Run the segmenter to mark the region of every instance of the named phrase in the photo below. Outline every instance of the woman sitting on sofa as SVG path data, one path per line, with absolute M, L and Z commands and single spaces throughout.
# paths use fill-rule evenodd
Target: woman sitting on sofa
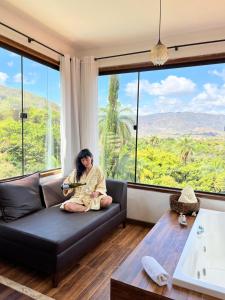
M 75 163 L 77 168 L 65 179 L 64 184 L 80 183 L 84 185 L 62 191 L 66 197 L 69 194 L 71 194 L 71 198 L 67 201 L 63 202 L 60 208 L 70 212 L 85 212 L 89 210 L 98 210 L 105 207 L 109 206 L 112 202 L 112 198 L 106 194 L 106 189 L 105 178 L 101 170 L 97 166 L 93 166 L 93 156 L 91 152 L 87 149 L 83 149 L 78 153 Z

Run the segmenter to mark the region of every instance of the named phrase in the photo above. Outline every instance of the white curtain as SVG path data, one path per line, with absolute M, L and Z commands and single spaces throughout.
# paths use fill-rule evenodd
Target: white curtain
M 97 64 L 94 59 L 94 57 L 84 57 L 81 62 L 81 92 L 80 115 L 80 130 L 81 144 L 81 148 L 88 148 L 92 153 L 94 157 L 94 163 L 98 164 L 99 160 L 98 141 L 98 98 L 97 91 L 98 69 Z
M 74 167 L 74 160 L 79 151 L 84 148 L 88 148 L 94 154 L 94 160 L 98 165 L 98 110 L 97 87 L 98 69 L 93 57 L 86 57 L 81 61 L 76 58 L 71 58 L 67 55 L 65 55 L 60 62 L 62 99 L 61 120 L 61 163 L 63 176 L 67 176 Z
M 62 172 L 63 176 L 67 176 L 74 168 L 74 159 L 77 154 L 80 150 L 80 141 L 79 122 L 78 115 L 79 109 L 80 87 L 80 60 L 76 58 L 71 58 L 67 55 L 63 56 L 65 57 L 61 57 L 60 65 L 61 81 L 62 108 L 61 109 L 61 160 Z

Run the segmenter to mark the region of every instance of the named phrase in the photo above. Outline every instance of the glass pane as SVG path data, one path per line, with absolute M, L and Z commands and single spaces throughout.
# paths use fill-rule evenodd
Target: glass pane
M 13 52 L 0 48 L 0 167 L 0 179 L 17 176 L 22 174 L 22 144 L 21 135 L 22 129 L 19 114 L 21 111 L 21 83 L 20 79 L 21 75 L 21 57 Z
M 136 131 L 134 131 L 133 126 L 136 122 L 137 90 L 137 73 L 129 73 L 131 74 L 126 74 L 103 76 L 99 76 L 99 134 L 100 164 L 107 177 L 112 178 L 122 179 L 130 181 L 134 181 L 135 167 L 135 141 Z
M 192 186 L 196 190 L 221 193 L 225 192 L 225 116 L 225 64 L 213 64 L 215 65 L 201 66 L 142 72 L 140 78 L 140 105 L 139 124 L 137 178 L 139 182 L 155 185 L 183 188 L 188 185 Z
M 24 120 L 24 151 L 25 173 L 29 173 L 37 171 L 49 170 L 60 166 L 60 101 L 59 72 L 44 65 L 23 57 L 23 85 L 24 89 L 23 94 L 23 98 L 24 112 L 27 113 L 27 119 Z

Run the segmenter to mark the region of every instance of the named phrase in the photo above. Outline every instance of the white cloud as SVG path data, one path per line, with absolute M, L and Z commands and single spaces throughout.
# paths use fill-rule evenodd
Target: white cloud
M 6 81 L 9 77 L 6 73 L 2 72 L 0 72 L 0 84 L 5 84 Z
M 143 116 L 144 115 L 154 114 L 157 113 L 176 112 L 178 112 L 185 111 L 185 107 L 186 108 L 183 101 L 179 99 L 175 98 L 171 98 L 163 96 L 159 96 L 161 97 L 154 98 L 156 99 L 149 105 L 146 104 L 139 107 L 139 114 Z
M 24 76 L 24 84 L 31 85 L 35 84 L 37 81 L 38 76 L 37 75 L 35 72 L 30 72 L 26 75 L 28 76 Z
M 225 69 L 224 69 L 220 72 L 216 70 L 210 71 L 209 70 L 209 74 L 211 74 L 217 76 L 221 78 L 225 81 Z
M 145 92 L 150 95 L 159 96 L 175 94 L 181 94 L 181 93 L 185 94 L 193 92 L 195 90 L 196 84 L 191 80 L 187 78 L 183 77 L 179 77 L 172 75 L 170 75 L 165 79 L 158 82 L 151 83 L 150 81 L 146 80 L 140 80 L 139 86 L 140 92 Z M 130 96 L 133 96 L 137 94 L 137 80 L 127 84 L 125 90 L 126 94 Z
M 174 98 L 169 98 L 163 96 L 159 97 L 159 98 L 157 102 L 157 104 L 162 105 L 171 105 L 169 106 L 173 105 L 173 106 L 178 104 L 180 103 L 178 99 Z
M 17 73 L 17 74 L 13 76 L 13 78 L 14 82 L 19 83 L 21 82 L 21 73 Z
M 20 56 L 18 54 L 11 52 L 9 55 L 9 56 L 14 57 Z
M 127 96 L 134 97 L 136 95 L 137 97 L 137 85 L 138 81 L 136 79 L 135 81 L 127 83 L 126 87 L 125 88 L 125 92 Z
M 139 109 L 139 115 L 142 116 L 148 115 L 152 114 L 156 112 L 154 108 L 150 106 L 146 105 L 142 106 L 140 106 Z
M 219 86 L 216 84 L 215 84 L 208 83 L 203 86 L 204 90 L 192 99 L 192 103 L 198 105 L 204 105 L 209 104 L 214 106 L 218 106 L 225 105 L 225 84 L 221 86 Z
M 203 86 L 203 91 L 194 97 L 190 103 L 190 107 L 191 111 L 199 112 L 220 113 L 225 113 L 225 84 L 219 86 L 215 84 L 208 83 Z
M 34 79 L 29 79 L 25 77 L 24 78 L 24 84 L 31 85 L 32 85 L 36 83 L 36 79 L 32 78 Z
M 146 115 L 154 113 L 177 112 L 187 112 L 225 114 L 225 83 L 221 85 L 213 83 L 205 83 L 201 91 L 192 98 L 187 95 L 188 92 L 193 92 L 196 86 L 194 82 L 184 77 L 168 76 L 167 78 L 159 82 L 151 83 L 147 80 L 140 80 L 140 91 L 145 92 L 149 95 L 154 96 L 149 103 L 144 106 L 140 106 L 139 111 L 140 115 Z M 128 95 L 136 96 L 137 90 L 137 81 L 134 81 L 127 84 L 126 89 L 127 96 Z M 219 73 L 216 69 L 211 73 L 216 76 L 218 76 L 225 80 L 225 69 Z M 187 97 L 178 97 L 181 92 Z
M 10 67 L 12 67 L 14 63 L 12 62 L 14 61 L 11 61 L 7 62 L 7 65 Z
M 216 114 L 220 113 L 225 113 L 225 84 L 220 86 L 216 84 L 207 83 L 203 86 L 203 90 L 191 99 L 187 100 L 174 98 L 170 98 L 162 96 L 155 100 L 153 108 L 155 112 L 193 112 L 212 113 Z
M 158 113 L 175 112 L 180 112 L 185 110 L 185 106 L 183 101 L 179 99 L 173 97 L 173 98 L 165 96 L 159 96 L 154 102 L 152 106 L 152 110 L 154 113 Z
M 29 85 L 35 84 L 36 82 L 36 78 L 32 78 L 34 74 L 30 74 L 29 79 L 27 76 L 23 76 L 23 83 Z M 17 74 L 13 76 L 13 80 L 18 83 L 22 82 L 21 81 L 21 73 L 17 73 Z
M 191 80 L 184 77 L 178 77 L 173 75 L 169 75 L 165 80 L 161 80 L 160 83 L 156 82 L 151 84 L 152 83 L 149 83 L 145 82 L 143 88 L 151 95 L 158 95 L 156 96 L 163 95 L 177 94 L 184 93 L 189 93 L 193 92 L 196 86 L 194 82 L 191 81 Z
M 184 99 L 170 98 L 163 96 L 158 97 L 154 102 L 152 109 L 155 112 L 161 112 L 159 113 L 168 112 L 191 112 L 221 114 L 225 114 L 225 84 L 220 86 L 216 84 L 207 83 L 203 86 L 203 90 L 191 99 L 185 100 Z

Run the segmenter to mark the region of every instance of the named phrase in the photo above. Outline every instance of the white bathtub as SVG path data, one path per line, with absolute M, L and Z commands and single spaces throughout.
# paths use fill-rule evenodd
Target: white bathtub
M 200 209 L 187 240 L 173 276 L 173 284 L 216 297 L 221 299 L 225 299 L 225 212 L 204 209 Z

